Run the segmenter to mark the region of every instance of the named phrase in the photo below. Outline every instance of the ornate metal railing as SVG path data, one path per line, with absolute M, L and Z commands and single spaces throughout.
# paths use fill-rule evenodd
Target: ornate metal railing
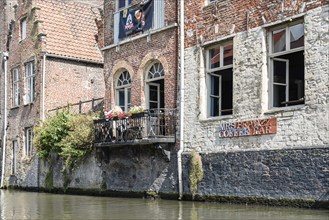
M 139 144 L 162 143 L 171 143 L 175 142 L 176 124 L 176 111 L 173 109 L 153 109 L 151 110 L 147 110 L 142 113 L 134 114 L 128 117 L 122 118 L 102 119 L 94 120 L 95 132 L 94 131 L 95 139 L 95 146 L 127 145 L 132 144 Z

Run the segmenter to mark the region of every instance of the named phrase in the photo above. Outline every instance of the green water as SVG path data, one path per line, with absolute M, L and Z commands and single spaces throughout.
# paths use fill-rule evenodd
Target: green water
M 39 193 L 34 193 L 14 191 L 2 191 L 0 193 L 0 220 L 11 219 L 168 219 L 175 219 L 179 220 L 186 219 L 190 220 L 205 219 L 214 219 L 247 220 L 251 219 L 272 220 L 278 219 L 287 220 L 329 220 L 329 210 L 318 210 L 270 207 L 263 206 L 241 205 L 233 205 L 213 203 L 187 202 L 161 200 L 131 199 L 100 197 L 77 196 Z

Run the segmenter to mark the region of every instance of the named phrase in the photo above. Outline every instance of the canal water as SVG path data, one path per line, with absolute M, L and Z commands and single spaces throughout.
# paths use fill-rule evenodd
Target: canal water
M 12 191 L 6 191 L 0 190 L 0 220 L 13 219 L 125 219 L 164 219 L 169 220 L 174 219 L 179 220 L 216 219 L 239 220 L 274 220 L 278 219 L 287 220 L 329 220 L 329 210 L 297 209 L 247 205 L 233 205 L 213 203 L 191 202 L 187 202 L 160 200 L 136 199 L 111 198 L 107 197 L 95 197 L 66 195 Z

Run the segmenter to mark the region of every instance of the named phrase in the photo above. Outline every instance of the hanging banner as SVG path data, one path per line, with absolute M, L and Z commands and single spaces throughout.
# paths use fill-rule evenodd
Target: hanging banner
M 153 14 L 154 8 L 153 1 L 155 0 L 150 0 L 146 2 L 134 5 L 121 11 L 120 13 L 119 38 L 122 39 L 132 34 L 152 28 L 153 24 Z

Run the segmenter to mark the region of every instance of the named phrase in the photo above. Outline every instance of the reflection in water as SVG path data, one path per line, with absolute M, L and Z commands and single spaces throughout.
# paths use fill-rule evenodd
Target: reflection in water
M 186 219 L 190 220 L 205 219 L 219 219 L 242 220 L 256 219 L 265 220 L 274 220 L 278 219 L 291 220 L 329 220 L 329 211 L 325 210 L 317 210 L 269 207 L 261 206 L 232 205 L 213 203 L 189 202 L 158 200 L 132 199 L 127 199 L 103 197 L 97 197 L 62 195 L 39 193 L 34 193 L 11 191 L 0 191 L 0 219 L 97 219 L 174 219 L 181 220 Z

